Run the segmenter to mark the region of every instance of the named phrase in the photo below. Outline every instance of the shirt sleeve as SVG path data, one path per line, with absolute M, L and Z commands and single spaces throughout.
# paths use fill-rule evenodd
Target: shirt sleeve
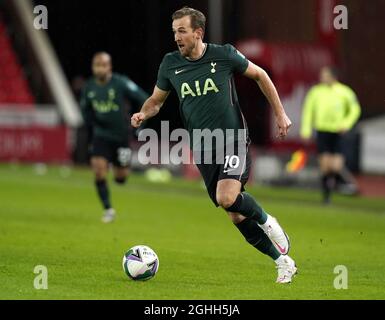
M 139 105 L 139 104 L 142 105 L 149 96 L 144 90 L 137 85 L 137 84 L 127 77 L 123 77 L 123 83 L 124 93 L 127 99 L 128 99 L 134 102 Z
M 249 62 L 247 58 L 234 47 L 232 45 L 228 44 L 224 46 L 226 46 L 228 51 L 228 58 L 233 71 L 243 74 L 247 69 Z
M 346 88 L 347 106 L 348 112 L 347 110 L 346 116 L 343 121 L 342 127 L 346 130 L 350 130 L 352 128 L 359 118 L 361 114 L 361 107 L 359 103 L 355 93 L 350 88 Z
M 164 91 L 171 91 L 172 87 L 172 86 L 167 73 L 167 64 L 166 57 L 164 57 L 162 62 L 159 68 L 158 73 L 156 85 L 158 88 Z
M 301 137 L 305 139 L 309 139 L 311 137 L 312 133 L 313 124 L 314 94 L 315 89 L 313 87 L 308 93 L 305 98 L 304 104 L 303 106 L 302 117 L 300 133 Z
M 81 93 L 80 102 L 80 107 L 81 113 L 83 117 L 84 123 L 85 121 L 86 126 L 91 126 L 93 122 L 93 111 L 91 103 L 88 97 L 87 96 L 87 90 L 86 86 L 82 89 Z

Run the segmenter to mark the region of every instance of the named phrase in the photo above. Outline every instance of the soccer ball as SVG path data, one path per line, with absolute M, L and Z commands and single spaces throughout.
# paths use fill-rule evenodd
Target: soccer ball
M 127 276 L 134 280 L 148 280 L 155 276 L 158 270 L 159 266 L 159 260 L 156 254 L 152 249 L 147 246 L 142 245 L 138 245 L 133 247 L 126 252 L 123 257 L 123 269 Z

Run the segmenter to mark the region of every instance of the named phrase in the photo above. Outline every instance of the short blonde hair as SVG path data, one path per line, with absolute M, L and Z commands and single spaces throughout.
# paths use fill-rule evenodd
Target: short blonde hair
M 199 28 L 202 28 L 203 32 L 205 32 L 206 16 L 200 11 L 186 6 L 174 12 L 172 16 L 172 20 L 174 20 L 182 18 L 186 16 L 189 16 L 191 20 L 191 26 L 193 30 L 195 30 Z

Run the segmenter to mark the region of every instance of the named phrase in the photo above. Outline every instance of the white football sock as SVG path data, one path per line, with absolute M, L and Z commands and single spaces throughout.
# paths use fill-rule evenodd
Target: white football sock
M 280 255 L 280 257 L 275 260 L 274 260 L 277 265 L 279 265 L 285 263 L 286 263 L 285 258 L 285 256 L 284 255 Z

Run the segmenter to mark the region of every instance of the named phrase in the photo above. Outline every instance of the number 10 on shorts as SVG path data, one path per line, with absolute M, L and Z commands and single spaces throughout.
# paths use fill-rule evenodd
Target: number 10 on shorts
M 117 152 L 118 152 L 118 160 L 120 164 L 120 165 L 124 166 L 128 166 L 130 162 L 131 158 L 131 149 L 129 148 L 119 148 Z
M 226 155 L 225 158 L 224 170 L 235 169 L 239 167 L 240 161 L 239 156 L 235 155 L 229 156 L 230 155 Z

